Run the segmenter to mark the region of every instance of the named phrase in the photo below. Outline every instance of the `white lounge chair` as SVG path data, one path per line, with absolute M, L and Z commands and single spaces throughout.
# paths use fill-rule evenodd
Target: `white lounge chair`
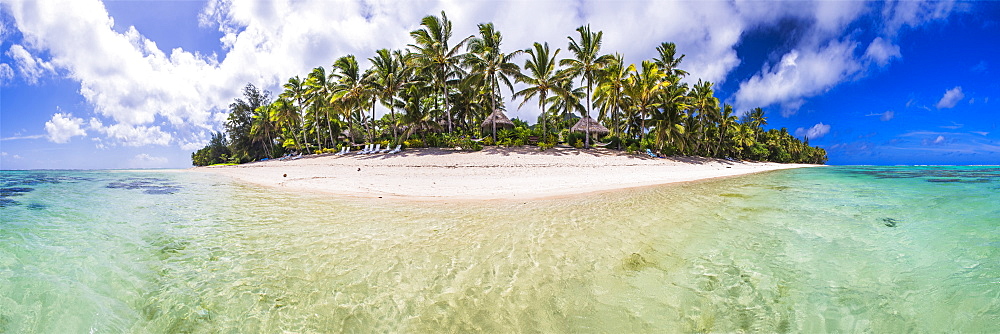
M 390 154 L 394 154 L 397 153 L 401 151 L 401 145 L 397 145 L 396 148 L 386 153 Z
M 381 144 L 377 144 L 374 148 L 375 149 L 370 150 L 367 154 L 372 154 L 377 153 L 379 152 L 381 148 Z
M 388 145 L 387 145 L 385 148 L 378 152 L 379 153 L 387 153 L 392 150 L 391 149 Z
M 345 154 L 346 148 L 348 147 L 344 146 L 346 147 L 342 147 L 342 149 L 333 155 L 341 155 Z
M 367 145 L 360 151 L 356 153 L 358 155 L 367 154 L 371 147 L 370 143 L 369 145 Z

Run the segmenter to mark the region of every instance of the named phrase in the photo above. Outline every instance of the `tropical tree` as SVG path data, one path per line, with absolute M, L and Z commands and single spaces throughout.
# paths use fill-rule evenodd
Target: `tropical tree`
M 453 130 L 448 98 L 448 78 L 456 73 L 463 55 L 460 51 L 462 47 L 472 36 L 468 36 L 454 46 L 449 47 L 449 40 L 452 36 L 452 22 L 448 20 L 443 10 L 440 18 L 432 15 L 426 16 L 421 20 L 422 28 L 413 31 L 409 34 L 415 39 L 415 44 L 408 45 L 415 49 L 414 60 L 432 79 L 439 92 L 440 96 L 443 100 L 443 105 L 441 109 L 445 109 L 449 133 Z
M 300 141 L 297 136 L 298 130 L 301 120 L 300 116 L 293 102 L 286 97 L 282 96 L 271 104 L 270 108 L 270 117 L 282 130 L 284 141 L 283 146 L 288 146 L 287 140 L 291 139 L 297 151 L 301 153 L 303 148 Z
M 232 155 L 245 162 L 255 160 L 265 155 L 269 156 L 269 148 L 264 141 L 257 140 L 252 134 L 255 112 L 259 107 L 270 104 L 270 91 L 261 91 L 252 84 L 247 84 L 243 90 L 243 98 L 237 98 L 230 106 L 230 111 L 225 126 L 226 132 L 229 136 L 228 144 Z
M 373 64 L 373 78 L 372 82 L 375 89 L 375 94 L 385 107 L 389 107 L 391 116 L 390 123 L 394 141 L 398 141 L 397 124 L 397 120 L 395 112 L 396 101 L 396 97 L 399 93 L 410 80 L 411 67 L 406 66 L 406 60 L 408 55 L 399 50 L 391 51 L 387 49 L 381 49 L 376 52 L 376 56 L 370 59 Z
M 717 117 L 719 101 L 714 96 L 713 84 L 711 82 L 699 80 L 690 92 L 690 109 L 693 115 L 695 115 L 697 124 L 697 131 L 688 132 L 689 135 L 697 136 L 693 140 L 696 152 L 699 154 L 711 155 L 711 146 L 706 145 L 706 141 L 707 128 L 715 124 Z
M 346 119 L 348 119 L 351 143 L 353 143 L 355 134 L 353 123 L 354 117 L 351 115 L 356 111 L 361 112 L 366 96 L 368 87 L 366 83 L 367 78 L 363 76 L 356 59 L 354 55 L 347 55 L 337 59 L 332 66 L 334 70 L 333 76 L 338 80 L 333 89 L 333 93 L 330 97 L 330 102 L 339 105 Z
M 666 76 L 653 61 L 643 61 L 641 71 L 635 70 L 631 73 L 624 87 L 624 92 L 631 107 L 633 121 L 630 126 L 633 138 L 639 139 L 643 129 L 645 129 L 645 121 L 648 117 L 650 113 L 660 106 L 658 96 L 671 83 L 665 80 Z
M 517 77 L 517 81 L 527 84 L 527 87 L 513 94 L 513 98 L 521 97 L 523 100 L 519 107 L 523 106 L 529 99 L 537 97 L 539 102 L 539 109 L 542 114 L 543 136 L 548 137 L 546 113 L 545 105 L 549 94 L 569 94 L 560 84 L 561 76 L 558 71 L 556 59 L 560 50 L 556 49 L 550 56 L 550 51 L 548 43 L 540 44 L 536 42 L 533 48 L 524 51 L 531 57 L 524 63 L 524 69 L 528 74 L 521 73 Z
M 594 93 L 596 97 L 596 103 L 600 108 L 599 120 L 606 120 L 610 118 L 613 125 L 611 128 L 612 135 L 620 136 L 622 129 L 620 121 L 622 113 L 625 108 L 626 100 L 624 96 L 624 90 L 631 72 L 635 71 L 635 66 L 631 64 L 626 66 L 624 62 L 621 54 L 615 54 L 606 66 L 599 71 L 598 80 L 598 86 Z
M 305 137 L 304 121 L 305 123 L 304 115 L 305 105 L 307 101 L 307 87 L 304 80 L 303 80 L 298 76 L 294 76 L 283 86 L 285 89 L 281 96 L 294 102 L 293 108 L 299 119 L 298 125 L 300 125 L 299 131 L 302 131 L 303 142 L 300 144 L 308 146 L 307 145 Z
M 613 60 L 612 56 L 599 54 L 602 42 L 603 31 L 591 32 L 589 24 L 576 29 L 580 35 L 578 41 L 568 36 L 569 42 L 568 50 L 573 54 L 574 58 L 564 59 L 560 61 L 560 65 L 567 66 L 566 70 L 569 76 L 574 77 L 580 77 L 586 88 L 586 103 L 583 117 L 589 117 L 592 104 L 591 100 L 594 80 L 599 70 Z M 589 127 L 587 131 L 585 146 L 589 147 L 590 143 Z
M 520 68 L 512 61 L 515 56 L 521 54 L 524 50 L 519 50 L 506 54 L 501 51 L 502 37 L 501 33 L 495 29 L 492 23 L 478 24 L 479 36 L 469 40 L 468 47 L 469 54 L 465 62 L 473 69 L 469 79 L 483 81 L 490 93 L 486 95 L 489 100 L 489 114 L 498 109 L 497 105 L 502 103 L 501 82 L 513 93 L 511 78 L 515 78 L 520 72 Z M 496 139 L 496 125 L 494 122 L 492 131 L 494 142 Z
M 325 114 L 326 125 L 326 129 L 329 134 L 331 144 L 336 143 L 335 135 L 332 124 L 332 118 L 330 112 L 332 108 L 331 103 L 329 98 L 333 93 L 335 82 L 335 78 L 332 74 L 328 75 L 324 67 L 320 66 L 313 69 L 308 76 L 306 81 L 307 89 L 306 93 L 309 99 L 312 103 L 314 113 L 313 118 L 316 123 L 315 128 L 320 129 L 318 122 L 321 120 L 320 113 Z M 322 142 L 319 137 L 321 131 L 316 131 L 317 143 L 322 147 Z

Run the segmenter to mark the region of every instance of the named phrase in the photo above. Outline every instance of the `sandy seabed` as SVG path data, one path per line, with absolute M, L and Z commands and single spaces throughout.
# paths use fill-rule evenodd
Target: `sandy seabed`
M 232 166 L 197 167 L 192 170 L 224 175 L 249 183 L 292 190 L 318 192 L 344 196 L 374 198 L 398 198 L 412 200 L 519 200 L 562 196 L 731 176 L 781 169 L 809 167 L 817 165 L 744 162 L 694 157 L 655 158 L 607 149 L 578 149 L 559 147 L 543 151 L 533 147 L 505 148 L 491 147 L 475 152 L 433 148 L 405 150 L 395 154 L 312 155 L 292 160 L 271 160 Z

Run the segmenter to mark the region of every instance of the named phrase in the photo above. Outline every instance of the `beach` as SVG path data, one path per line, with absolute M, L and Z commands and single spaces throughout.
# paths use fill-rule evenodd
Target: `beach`
M 561 147 L 540 151 L 536 148 L 491 148 L 476 152 L 433 148 L 409 149 L 396 154 L 342 155 L 331 154 L 307 156 L 297 159 L 262 161 L 232 166 L 197 167 L 191 170 L 228 176 L 237 180 L 270 187 L 364 198 L 392 198 L 412 200 L 517 200 L 546 198 L 741 175 L 774 170 L 815 166 L 817 165 L 744 162 L 695 157 L 677 157 L 657 158 L 607 149 L 592 149 L 584 150 Z

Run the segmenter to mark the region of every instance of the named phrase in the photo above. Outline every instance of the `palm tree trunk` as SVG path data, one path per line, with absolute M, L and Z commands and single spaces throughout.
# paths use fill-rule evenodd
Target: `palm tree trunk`
M 588 79 L 587 100 L 587 117 L 589 117 L 590 110 L 591 106 L 591 84 L 592 86 L 591 80 Z M 590 148 L 590 122 L 587 123 L 585 146 L 586 148 Z

